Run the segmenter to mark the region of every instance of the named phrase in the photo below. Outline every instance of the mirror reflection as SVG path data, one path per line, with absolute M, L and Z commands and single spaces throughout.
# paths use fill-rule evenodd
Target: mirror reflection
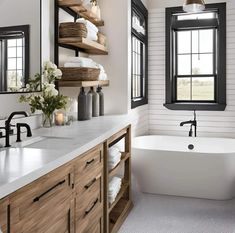
M 0 28 L 0 65 L 1 69 L 0 78 L 1 83 L 0 84 L 0 92 L 15 92 L 20 90 L 26 86 L 27 80 L 29 76 L 29 25 L 21 25 L 23 26 L 6 27 Z
M 0 1 L 0 94 L 9 93 L 20 93 L 28 91 L 26 87 L 30 79 L 34 78 L 34 74 L 41 73 L 41 1 L 39 0 L 31 1 L 33 0 L 23 0 L 19 1 L 11 0 L 4 1 Z

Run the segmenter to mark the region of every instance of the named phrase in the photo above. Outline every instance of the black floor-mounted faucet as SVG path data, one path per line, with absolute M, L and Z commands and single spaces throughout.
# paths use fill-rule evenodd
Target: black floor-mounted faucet
M 5 147 L 9 147 L 11 146 L 10 143 L 10 136 L 12 133 L 12 129 L 10 128 L 14 125 L 11 125 L 11 120 L 12 120 L 14 116 L 19 115 L 21 115 L 26 117 L 29 115 L 26 112 L 22 111 L 19 111 L 11 113 L 7 120 L 5 122 L 5 127 L 0 127 L 0 129 L 4 129 L 5 131 L 5 135 L 1 137 L 5 137 Z M 26 127 L 26 124 L 24 124 L 25 127 L 27 128 L 27 136 L 32 136 L 31 131 L 29 126 Z M 21 132 L 19 131 L 18 130 L 17 134 L 19 133 Z M 19 125 L 22 127 L 23 125 Z M 17 135 L 17 139 L 19 136 Z
M 194 128 L 194 136 L 197 137 L 197 124 L 196 115 L 196 111 L 194 111 L 194 120 L 193 120 L 182 122 L 180 124 L 181 127 L 187 124 L 190 124 L 189 137 L 192 137 L 193 135 L 193 126 Z

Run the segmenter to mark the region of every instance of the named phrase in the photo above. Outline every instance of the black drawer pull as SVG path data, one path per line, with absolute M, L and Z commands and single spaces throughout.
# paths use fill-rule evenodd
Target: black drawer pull
M 88 189 L 95 183 L 97 179 L 95 177 L 91 182 L 84 186 L 87 190 Z
M 58 187 L 59 186 L 60 186 L 66 182 L 66 180 L 62 180 L 64 181 L 61 181 L 57 184 L 49 189 L 45 192 L 39 196 L 35 198 L 34 198 L 33 202 L 37 202 L 40 201 L 41 198 L 50 192 L 54 189 Z
M 85 215 L 88 215 L 93 209 L 96 205 L 98 203 L 99 199 L 97 198 L 95 202 L 93 204 L 89 210 L 85 211 Z
M 95 161 L 94 157 L 92 160 L 86 162 L 86 166 L 88 166 L 94 162 Z

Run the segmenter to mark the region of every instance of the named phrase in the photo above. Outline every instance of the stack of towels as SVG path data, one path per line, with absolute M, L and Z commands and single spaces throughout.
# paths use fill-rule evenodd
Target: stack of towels
M 64 64 L 64 67 L 82 67 L 93 68 L 97 68 L 97 65 L 92 59 L 83 57 L 70 57 L 66 60 L 68 61 Z
M 110 181 L 109 183 L 108 198 L 110 204 L 112 204 L 115 200 L 121 188 L 122 183 L 122 179 L 118 177 L 113 177 Z
M 118 148 L 115 146 L 112 147 L 108 149 L 110 150 L 108 151 L 109 155 L 108 164 L 109 170 L 111 170 L 115 167 L 117 166 L 121 159 L 122 154 L 121 153 L 119 149 L 120 148 Z
M 64 67 L 68 67 L 72 68 L 81 67 L 92 68 L 96 68 L 100 69 L 99 81 L 100 80 L 106 80 L 108 79 L 107 75 L 103 66 L 97 63 L 91 59 L 90 58 L 80 57 L 69 57 L 64 65 Z
M 92 41 L 97 41 L 98 39 L 98 38 L 97 34 L 99 30 L 98 29 L 95 25 L 88 20 L 87 20 L 83 18 L 80 18 L 75 22 L 82 23 L 86 26 L 87 30 L 87 39 L 94 40 Z

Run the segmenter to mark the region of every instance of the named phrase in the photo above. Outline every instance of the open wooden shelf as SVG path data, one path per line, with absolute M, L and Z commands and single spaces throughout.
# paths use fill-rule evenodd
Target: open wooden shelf
M 62 80 L 58 81 L 58 86 L 61 87 L 88 87 L 105 86 L 109 86 L 109 80 L 90 81 L 60 81 Z
M 115 175 L 118 171 L 121 165 L 125 163 L 126 160 L 130 158 L 130 153 L 124 152 L 122 152 L 121 160 L 116 167 L 115 167 L 111 170 L 109 172 L 109 176 L 111 177 Z
M 102 45 L 95 41 L 90 40 L 86 38 L 82 38 L 76 37 L 77 38 L 72 37 L 70 38 L 59 38 L 59 41 L 58 41 L 60 45 L 67 45 L 82 49 L 85 50 L 83 51 L 92 55 L 108 55 L 108 51 L 106 47 Z
M 125 128 L 109 138 L 105 144 L 105 157 L 106 161 L 105 168 L 106 180 L 105 178 L 104 197 L 104 232 L 111 233 L 117 233 L 122 224 L 131 210 L 133 206 L 132 198 L 131 185 L 131 124 Z M 113 146 L 123 139 L 124 141 L 124 148 L 122 153 L 121 160 L 117 166 L 110 171 L 108 167 L 109 165 L 108 161 L 109 155 L 109 148 Z M 111 205 L 109 202 L 108 194 L 109 192 L 109 186 L 110 178 L 116 176 L 120 170 L 123 175 L 122 186 L 115 200 Z
M 129 183 L 128 181 L 124 181 L 122 184 L 122 186 L 115 200 L 112 204 L 109 204 L 109 213 L 110 213 L 119 201 L 123 196 L 125 192 L 126 192 L 128 187 L 129 187 Z
M 129 213 L 133 207 L 133 203 L 129 200 L 124 199 L 126 198 L 121 198 L 113 210 L 110 214 L 109 225 L 109 233 L 117 232 L 121 225 L 123 221 Z
M 104 26 L 104 21 L 98 18 L 97 15 L 92 12 L 85 6 L 83 4 L 81 0 L 58 0 L 58 3 L 60 7 L 66 7 L 68 8 L 77 14 L 78 14 L 82 17 L 88 20 L 97 26 Z

